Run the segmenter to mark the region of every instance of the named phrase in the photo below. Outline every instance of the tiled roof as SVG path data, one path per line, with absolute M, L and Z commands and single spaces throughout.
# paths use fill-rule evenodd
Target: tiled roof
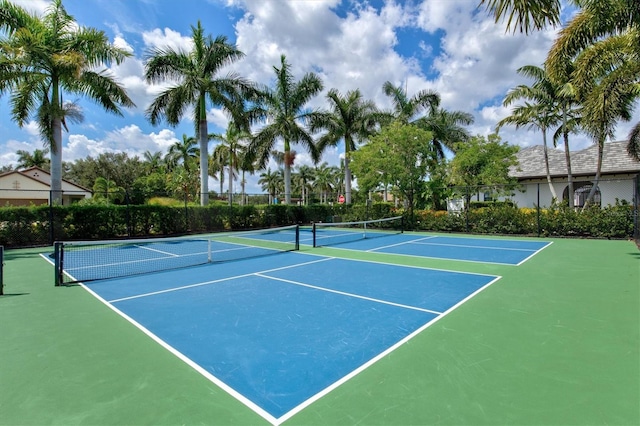
M 629 156 L 626 149 L 627 145 L 626 141 L 605 143 L 601 174 L 634 173 L 640 172 L 640 163 Z M 519 161 L 519 167 L 511 169 L 510 174 L 515 177 L 523 178 L 546 177 L 542 144 L 521 149 L 516 155 Z M 591 147 L 578 151 L 571 152 L 572 175 L 594 175 L 597 167 L 597 147 L 593 144 Z M 566 176 L 567 171 L 564 151 L 548 148 L 550 175 L 560 177 Z

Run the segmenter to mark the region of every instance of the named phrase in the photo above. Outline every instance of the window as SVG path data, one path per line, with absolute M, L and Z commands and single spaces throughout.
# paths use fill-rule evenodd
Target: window
M 574 207 L 583 207 L 593 186 L 590 182 L 580 187 L 574 191 Z M 599 188 L 598 188 L 595 193 L 591 204 L 600 206 L 601 202 L 601 194 Z

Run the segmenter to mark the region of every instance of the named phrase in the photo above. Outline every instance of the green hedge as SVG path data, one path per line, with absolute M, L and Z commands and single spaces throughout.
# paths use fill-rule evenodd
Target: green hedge
M 403 214 L 390 203 L 377 203 L 370 205 L 337 205 L 317 204 L 308 206 L 278 205 L 227 206 L 218 204 L 176 207 L 156 205 L 89 205 L 22 207 L 0 207 L 0 244 L 9 247 L 48 245 L 55 240 L 88 240 L 176 235 L 279 226 L 295 224 L 310 224 L 314 222 L 355 221 L 395 216 Z M 429 210 L 415 211 L 414 216 L 404 221 L 410 229 L 424 231 L 499 234 L 609 238 L 627 238 L 633 236 L 635 211 L 632 205 L 623 203 L 603 208 L 593 207 L 583 211 L 576 211 L 563 205 L 545 209 L 519 209 L 507 203 L 487 203 L 457 214 Z

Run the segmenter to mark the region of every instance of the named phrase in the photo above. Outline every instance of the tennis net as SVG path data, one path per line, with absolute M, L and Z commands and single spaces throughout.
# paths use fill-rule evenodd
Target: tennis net
M 315 223 L 313 226 L 313 247 L 335 245 L 365 239 L 381 237 L 401 233 L 403 232 L 403 216 L 394 217 L 374 220 L 333 223 Z
M 150 273 L 211 263 L 218 263 L 263 256 L 299 249 L 299 229 L 297 225 L 284 227 L 184 237 L 112 241 L 78 241 L 56 242 L 54 246 L 55 282 L 56 286 L 64 284 L 122 277 Z

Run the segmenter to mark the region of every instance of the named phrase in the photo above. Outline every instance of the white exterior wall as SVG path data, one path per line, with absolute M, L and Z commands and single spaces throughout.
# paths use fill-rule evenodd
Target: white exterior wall
M 613 179 L 610 177 L 606 177 L 598 183 L 601 194 L 601 206 L 615 205 L 617 199 L 621 201 L 624 200 L 632 204 L 633 200 L 634 188 L 633 175 L 625 176 Z M 514 202 L 518 207 L 525 208 L 535 208 L 538 203 L 538 184 L 539 186 L 539 202 L 541 208 L 546 208 L 551 206 L 552 198 L 548 183 L 544 180 L 530 182 L 523 185 L 524 193 L 518 190 L 514 191 L 514 195 L 510 197 L 504 197 L 500 199 L 508 199 Z M 562 199 L 563 192 L 568 185 L 566 179 L 562 182 L 552 182 L 558 199 Z M 574 180 L 574 184 L 577 188 L 581 184 L 593 181 L 582 178 L 577 178 L 580 180 Z
M 0 208 L 8 203 L 11 205 L 48 204 L 50 199 L 50 187 L 47 181 L 46 176 L 42 177 L 33 176 L 31 178 L 20 173 L 11 173 L 0 178 Z M 84 198 L 91 198 L 92 193 L 63 180 L 63 205 L 68 205 L 75 201 Z

